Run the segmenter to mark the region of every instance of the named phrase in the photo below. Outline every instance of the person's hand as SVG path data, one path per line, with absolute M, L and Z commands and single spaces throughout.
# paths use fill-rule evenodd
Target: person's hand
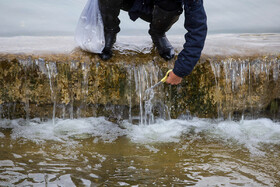
M 169 75 L 166 81 L 167 84 L 176 85 L 180 84 L 182 80 L 182 78 L 174 74 L 172 70 L 169 74 Z

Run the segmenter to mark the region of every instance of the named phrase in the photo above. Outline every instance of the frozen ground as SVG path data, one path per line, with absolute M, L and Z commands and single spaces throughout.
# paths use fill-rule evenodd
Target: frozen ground
M 249 55 L 260 54 L 258 55 L 267 54 L 278 55 L 280 52 L 280 34 L 217 34 L 215 35 L 208 35 L 203 53 L 207 55 Z M 48 36 L 44 37 L 28 36 L 18 36 L 14 37 L 0 37 L 0 53 L 37 53 L 70 53 L 76 46 L 74 39 L 74 37 L 66 36 Z M 115 48 L 119 50 L 132 50 L 140 52 L 148 53 L 152 46 L 152 42 L 149 36 L 119 36 Z M 178 52 L 181 50 L 184 42 L 184 35 L 173 35 L 168 37 L 171 42 Z

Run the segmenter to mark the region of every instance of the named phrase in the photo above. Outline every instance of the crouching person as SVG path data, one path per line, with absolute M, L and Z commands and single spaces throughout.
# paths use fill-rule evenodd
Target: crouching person
M 184 27 L 188 31 L 185 35 L 185 43 L 182 50 L 179 54 L 174 66 L 174 70 L 170 73 L 166 82 L 174 85 L 179 84 L 182 80 L 182 78 L 190 74 L 200 57 L 204 44 L 207 33 L 206 14 L 203 5 L 203 0 L 99 0 L 99 4 L 104 26 L 105 46 L 100 56 L 102 60 L 107 60 L 111 58 L 113 54 L 112 52 L 112 48 L 116 40 L 117 33 L 121 30 L 119 26 L 120 22 L 118 17 L 121 9 L 129 12 L 130 18 L 134 21 L 139 18 L 140 18 L 150 23 L 150 28 L 148 32 L 151 36 L 153 42 L 157 49 L 160 56 L 166 60 L 174 59 L 174 49 L 167 38 L 165 34 L 179 18 L 180 14 L 184 11 L 185 20 Z

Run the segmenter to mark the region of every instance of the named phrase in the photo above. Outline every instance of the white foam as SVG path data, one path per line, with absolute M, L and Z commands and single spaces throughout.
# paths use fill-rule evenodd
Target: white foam
M 129 130 L 127 135 L 131 140 L 132 141 L 136 143 L 143 143 L 164 142 L 178 142 L 180 141 L 180 137 L 184 129 L 183 128 L 179 120 L 172 120 L 168 121 L 159 120 L 157 123 L 149 125 L 132 125 L 128 123 L 125 123 L 125 127 Z
M 168 142 L 179 142 L 182 140 L 182 136 L 188 136 L 189 133 L 194 133 L 198 136 L 205 136 L 208 140 L 214 139 L 225 143 L 230 145 L 234 144 L 234 145 L 238 144 L 247 148 L 251 153 L 260 155 L 264 153 L 260 150 L 263 146 L 263 144 L 276 145 L 280 145 L 280 122 L 274 122 L 269 119 L 244 120 L 236 122 L 234 121 L 225 121 L 217 122 L 207 119 L 203 119 L 195 118 L 191 120 L 172 120 L 166 121 L 162 120 L 158 120 L 156 124 L 148 125 L 135 125 L 125 124 L 126 129 L 127 127 L 128 132 L 127 136 L 131 139 L 132 142 L 144 144 Z M 147 146 L 149 150 L 153 150 Z
M 105 120 L 105 118 L 102 117 L 98 118 L 85 118 L 68 120 L 56 119 L 55 126 L 51 121 L 45 122 L 41 122 L 37 119 L 32 120 L 27 125 L 23 119 L 13 120 L 4 120 L 0 121 L 0 128 L 12 128 L 12 132 L 11 137 L 15 139 L 19 138 L 23 138 L 35 141 L 42 141 L 51 140 L 63 142 L 70 140 L 82 139 L 92 137 L 98 138 L 98 141 L 109 142 L 113 142 L 119 137 L 126 136 L 134 143 L 148 145 L 147 148 L 154 152 L 160 151 L 154 145 L 158 143 L 179 142 L 184 143 L 185 140 L 181 137 L 190 137 L 190 133 L 199 136 L 204 136 L 208 139 L 213 139 L 224 142 L 228 144 L 239 144 L 246 147 L 252 152 L 256 152 L 261 148 L 263 144 L 280 145 L 280 122 L 274 122 L 268 119 L 261 119 L 236 121 L 222 121 L 218 122 L 208 119 L 193 118 L 192 120 L 178 120 L 180 119 L 166 121 L 161 119 L 157 120 L 155 124 L 147 125 L 134 125 L 124 121 L 121 128 L 119 125 Z
M 231 141 L 233 140 L 243 145 L 249 149 L 251 153 L 256 153 L 260 154 L 261 152 L 257 149 L 263 144 L 280 144 L 280 123 L 276 123 L 268 119 L 257 119 L 255 120 L 244 120 L 239 122 L 227 121 L 220 122 L 211 132 L 212 135 L 217 136 L 227 141 Z
M 132 125 L 128 123 L 125 124 L 125 126 L 128 130 L 128 137 L 130 137 L 131 141 L 135 142 L 136 143 L 144 143 L 165 142 L 179 142 L 182 134 L 185 134 L 191 131 L 195 127 L 196 127 L 196 131 L 201 131 L 208 128 L 207 126 L 209 123 L 205 120 L 196 118 L 192 120 L 167 120 L 169 121 L 161 120 L 157 120 L 155 124 L 147 125 Z
M 34 141 L 39 141 L 52 140 L 57 141 L 64 142 L 70 139 L 79 139 L 86 138 L 94 136 L 100 139 L 105 142 L 112 142 L 120 136 L 124 136 L 124 130 L 117 126 L 118 125 L 105 120 L 105 119 L 101 117 L 99 118 L 90 118 L 72 119 L 74 120 L 67 119 L 65 120 L 61 119 L 57 119 L 55 124 L 51 121 L 44 122 L 40 122 L 36 119 L 31 121 L 27 125 L 22 119 L 14 120 L 5 120 L 0 122 L 0 127 L 5 128 L 13 128 L 11 136 L 14 139 L 21 138 L 25 138 Z
M 0 138 L 4 138 L 5 136 L 1 131 L 0 134 Z

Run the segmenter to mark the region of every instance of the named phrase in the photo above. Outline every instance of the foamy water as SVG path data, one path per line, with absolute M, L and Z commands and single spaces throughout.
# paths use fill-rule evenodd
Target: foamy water
M 223 121 L 217 122 L 207 119 L 194 118 L 190 120 L 166 120 L 158 119 L 155 124 L 147 125 L 134 125 L 126 121 L 123 122 L 119 125 L 108 121 L 102 117 L 97 118 L 65 119 L 56 119 L 54 125 L 52 121 L 41 122 L 37 119 L 33 119 L 29 123 L 22 119 L 14 120 L 2 120 L 0 124 L 0 128 L 12 128 L 11 138 L 16 139 L 22 138 L 36 142 L 40 142 L 50 140 L 67 143 L 76 139 L 84 139 L 94 137 L 96 142 L 100 141 L 108 143 L 113 143 L 120 137 L 128 137 L 130 141 L 139 144 L 148 144 L 159 143 L 178 142 L 182 141 L 190 135 L 195 135 L 209 139 L 215 139 L 227 144 L 239 144 L 240 146 L 244 146 L 253 153 L 257 151 L 264 144 L 269 144 L 280 145 L 280 123 L 271 121 L 270 119 L 263 119 L 235 121 Z M 4 133 L 0 133 L 0 137 L 4 137 Z

